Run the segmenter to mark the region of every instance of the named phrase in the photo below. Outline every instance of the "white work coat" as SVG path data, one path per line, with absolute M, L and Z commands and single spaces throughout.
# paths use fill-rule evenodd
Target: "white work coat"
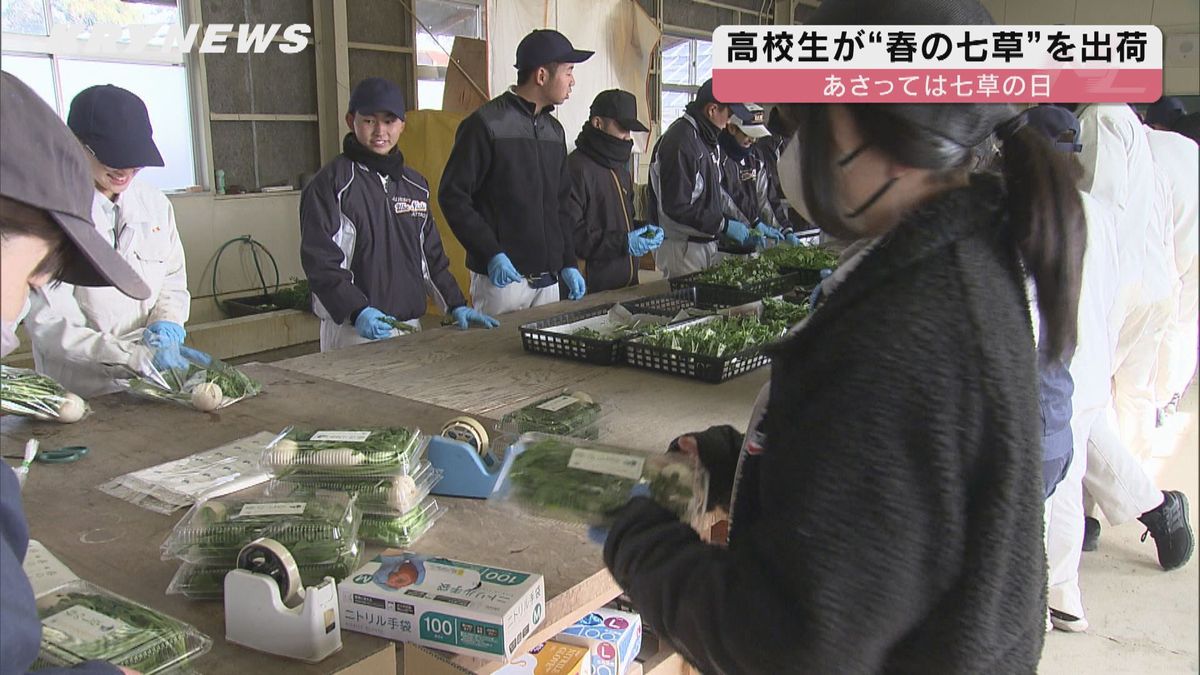
M 177 229 L 172 205 L 162 192 L 135 179 L 115 203 L 96 191 L 91 215 L 95 226 L 151 288 L 148 300 L 134 300 L 112 287 L 86 287 L 67 284 L 49 285 L 32 294 L 31 310 L 24 324 L 30 337 L 37 370 L 59 381 L 68 389 L 86 398 L 122 389 L 115 380 L 129 375 L 123 366 L 134 366 L 142 357 L 133 360 L 146 325 L 160 320 L 184 325 L 190 314 L 190 302 L 183 249 Z
M 1174 265 L 1173 314 L 1160 352 L 1156 388 L 1157 403 L 1162 406 L 1186 387 L 1196 367 L 1197 345 L 1197 311 L 1200 235 L 1200 148 L 1189 138 L 1177 133 L 1148 129 L 1147 134 L 1150 149 L 1169 197 L 1170 236 L 1173 240 Z

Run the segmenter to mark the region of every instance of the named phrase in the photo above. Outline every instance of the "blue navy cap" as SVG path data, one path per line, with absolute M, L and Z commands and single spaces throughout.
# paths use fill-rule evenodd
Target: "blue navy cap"
M 1074 114 L 1062 107 L 1051 105 L 1040 105 L 1028 110 L 1024 113 L 1027 124 L 1041 133 L 1050 141 L 1056 150 L 1077 153 L 1082 151 L 1082 145 L 1078 142 L 1081 132 L 1080 123 Z M 1070 140 L 1064 140 L 1063 136 L 1067 131 L 1071 132 Z
M 153 140 L 153 132 L 146 105 L 137 95 L 125 89 L 109 84 L 89 87 L 77 94 L 71 103 L 67 123 L 76 136 L 95 156 L 99 162 L 110 168 L 121 169 L 164 166 L 164 162 Z
M 1146 124 L 1156 124 L 1167 127 L 1172 126 L 1176 120 L 1186 114 L 1186 109 L 1181 99 L 1168 96 L 1161 98 L 1148 107 L 1145 118 Z
M 748 120 L 753 118 L 752 112 L 744 105 L 740 103 L 728 103 L 721 101 L 715 97 L 713 90 L 713 82 L 711 78 L 703 83 L 697 93 L 695 100 L 701 104 L 714 103 L 721 105 L 725 105 L 731 108 L 733 115 L 742 120 Z
M 363 80 L 356 85 L 350 96 L 348 112 L 368 115 L 383 112 L 390 113 L 401 120 L 405 120 L 405 101 L 403 93 L 398 85 L 384 78 L 372 77 Z
M 519 70 L 527 70 L 554 63 L 580 63 L 589 59 L 595 52 L 575 49 L 566 36 L 556 30 L 548 29 L 539 29 L 531 32 L 522 39 L 517 48 L 515 68 Z

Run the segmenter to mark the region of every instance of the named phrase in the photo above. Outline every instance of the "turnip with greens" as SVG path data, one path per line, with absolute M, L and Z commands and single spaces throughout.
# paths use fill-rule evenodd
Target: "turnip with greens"
M 52 379 L 31 370 L 0 365 L 0 409 L 5 413 L 47 421 L 57 421 L 65 423 L 77 422 L 91 410 L 83 399 L 68 391 Z

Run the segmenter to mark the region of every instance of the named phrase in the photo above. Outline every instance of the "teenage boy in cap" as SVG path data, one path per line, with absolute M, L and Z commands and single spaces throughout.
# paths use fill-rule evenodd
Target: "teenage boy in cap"
M 574 243 L 588 288 L 594 292 L 638 285 L 638 267 L 636 259 L 654 250 L 663 242 L 663 230 L 653 224 L 635 224 L 633 217 L 633 182 L 629 167 L 633 144 L 631 132 L 648 132 L 647 128 L 637 118 L 636 98 L 631 94 L 617 88 L 599 93 L 590 106 L 590 119 L 585 123 L 567 160 L 573 184 L 569 205 L 571 222 L 575 223 Z
M 575 49 L 564 35 L 554 30 L 534 30 L 519 43 L 516 55 L 517 85 L 479 108 L 461 123 L 440 184 L 439 201 L 453 231 L 466 250 L 473 300 L 482 311 L 499 314 L 559 301 L 559 280 L 563 282 L 572 301 L 582 298 L 587 288 L 578 269 L 571 220 L 567 211 L 572 185 L 566 162 L 565 134 L 561 125 L 550 113 L 568 98 L 574 84 L 573 65 L 587 60 L 594 52 Z
M 93 176 L 84 150 L 55 113 L 28 87 L 7 72 L 0 74 L 0 220 L 0 313 L 4 322 L 0 357 L 6 356 L 17 347 L 15 329 L 31 288 L 40 288 L 56 280 L 75 286 L 112 285 L 119 291 L 139 300 L 153 297 L 149 287 L 91 223 Z M 20 488 L 16 475 L 8 465 L 0 461 L 0 669 L 5 672 L 26 673 L 39 654 L 42 629 L 30 583 L 22 568 L 30 534 L 20 502 Z M 134 672 L 95 660 L 67 669 L 45 669 L 38 672 L 107 675 Z
M 744 118 L 735 114 L 719 137 L 719 144 L 725 155 L 725 165 L 723 175 L 723 187 L 730 195 L 741 212 L 746 218 L 745 222 L 762 222 L 769 238 L 795 244 L 799 243 L 792 230 L 780 197 L 769 175 L 770 166 L 764 154 L 772 151 L 767 148 L 760 149 L 759 142 L 771 136 L 766 126 L 764 110 L 756 104 L 748 102 L 745 106 L 748 116 Z
M 153 139 L 153 132 L 145 103 L 134 93 L 111 84 L 86 88 L 72 100 L 67 123 L 88 152 L 93 183 L 91 219 L 100 235 L 141 277 L 152 290 L 149 299 L 135 300 L 111 288 L 95 288 L 65 284 L 47 286 L 34 293 L 26 322 L 37 370 L 84 398 L 120 391 L 120 380 L 146 369 L 146 348 L 154 349 L 153 363 L 158 369 L 188 367 L 180 354 L 190 309 L 184 254 L 171 203 L 161 191 L 135 178 L 143 167 L 165 165 Z
M 721 189 L 724 159 L 718 140 L 719 135 L 734 115 L 748 116 L 748 111 L 740 104 L 727 104 L 714 98 L 711 78 L 701 86 L 695 99 L 687 105 L 684 115 L 674 122 L 660 138 L 652 153 L 650 173 L 650 213 L 657 215 L 658 221 L 665 231 L 665 241 L 655 253 L 656 265 L 669 278 L 681 276 L 707 269 L 719 260 L 718 239 L 724 237 L 741 246 L 753 248 L 769 233 L 766 228 L 747 223 L 727 193 Z
M 397 85 L 383 78 L 367 78 L 353 89 L 345 119 L 350 131 L 343 139 L 343 152 L 317 173 L 302 194 L 300 208 L 302 264 L 315 298 L 314 309 L 322 321 L 320 334 L 321 352 L 399 335 L 394 322 L 404 322 L 415 331 L 427 309 L 426 294 L 464 330 L 472 323 L 491 329 L 499 322 L 468 306 L 453 276 L 429 204 L 429 189 L 426 179 L 406 164 L 397 144 L 405 125 L 404 96 Z

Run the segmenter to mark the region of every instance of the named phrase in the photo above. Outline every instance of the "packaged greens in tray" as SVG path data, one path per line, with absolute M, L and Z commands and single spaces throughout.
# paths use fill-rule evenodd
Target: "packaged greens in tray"
M 175 558 L 196 564 L 221 565 L 232 564 L 243 546 L 260 537 L 268 537 L 287 547 L 297 561 L 308 564 L 331 563 L 341 559 L 357 542 L 361 516 L 354 497 L 346 493 L 321 490 L 297 489 L 292 491 L 246 496 L 242 493 L 207 500 L 194 505 L 175 527 L 162 546 L 163 560 Z
M 427 438 L 418 430 L 401 427 L 345 430 L 294 431 L 263 452 L 263 466 L 279 477 L 383 477 L 416 471 L 428 442 Z
M 182 355 L 189 365 L 186 369 L 157 369 L 151 362 L 141 365 L 139 375 L 124 381 L 130 393 L 146 398 L 170 401 L 190 406 L 205 412 L 221 409 L 247 398 L 255 396 L 261 392 L 262 385 L 235 367 L 201 352 L 189 349 Z
M 224 578 L 234 568 L 234 564 L 222 565 L 199 565 L 184 562 L 180 567 L 168 586 L 167 594 L 178 594 L 194 600 L 221 600 L 224 595 Z M 350 548 L 337 560 L 331 563 L 311 564 L 298 562 L 298 567 L 304 587 L 318 585 L 327 575 L 338 581 L 345 579 L 361 565 L 364 551 L 359 543 Z
M 378 478 L 354 478 L 320 477 L 304 475 L 290 476 L 279 479 L 267 489 L 273 491 L 279 486 L 301 485 L 313 489 L 338 490 L 356 494 L 359 508 L 365 514 L 398 516 L 412 510 L 426 497 L 441 478 L 442 472 L 427 461 L 421 461 L 410 473 Z
M 0 409 L 3 413 L 23 416 L 45 421 L 56 421 L 66 423 L 77 422 L 90 412 L 90 408 L 82 398 L 68 391 L 54 380 L 32 370 L 0 365 Z
M 630 498 L 635 485 L 643 485 L 648 491 L 648 495 L 689 523 L 695 523 L 703 513 L 707 491 L 708 474 L 689 457 L 675 453 L 657 455 L 572 439 L 541 434 L 524 434 L 510 451 L 516 453 L 510 469 L 494 498 L 517 505 L 522 511 L 569 522 L 601 526 L 612 511 L 624 505 Z
M 447 509 L 438 505 L 436 499 L 428 498 L 417 507 L 400 516 L 364 515 L 360 534 L 365 541 L 396 547 L 408 548 L 431 528 Z
M 144 606 L 83 581 L 74 581 L 37 598 L 37 610 L 43 627 L 39 657 L 32 667 L 33 671 L 51 667 L 67 667 L 91 660 L 104 661 L 149 675 L 177 672 L 210 648 L 211 640 L 191 626 Z
M 601 406 L 585 393 L 564 391 L 531 403 L 504 416 L 499 423 L 499 430 L 513 434 L 519 434 L 534 432 L 591 439 L 598 439 L 600 429 L 598 423 L 601 417 Z

